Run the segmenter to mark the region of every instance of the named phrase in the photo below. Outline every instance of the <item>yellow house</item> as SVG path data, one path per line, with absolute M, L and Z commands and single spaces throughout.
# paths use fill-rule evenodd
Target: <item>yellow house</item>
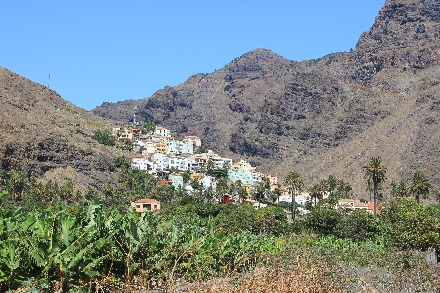
M 156 151 L 157 153 L 166 154 L 168 151 L 168 147 L 166 143 L 161 142 L 157 142 L 155 143 L 156 145 Z

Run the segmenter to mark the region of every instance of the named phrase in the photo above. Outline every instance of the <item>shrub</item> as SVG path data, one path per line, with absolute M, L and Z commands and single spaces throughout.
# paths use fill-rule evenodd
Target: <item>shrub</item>
M 385 223 L 389 224 L 391 228 L 389 231 L 390 237 L 396 246 L 402 249 L 420 249 L 425 250 L 432 247 L 438 251 L 440 250 L 440 220 L 431 215 L 425 207 L 416 203 L 413 199 L 407 198 L 394 198 L 383 211 L 381 216 Z
M 100 143 L 107 146 L 113 146 L 115 145 L 115 141 L 111 134 L 108 130 L 103 130 L 97 129 L 97 131 L 96 129 L 91 137 Z
M 180 201 L 179 200 L 179 205 L 183 205 L 194 204 L 196 203 L 196 201 L 193 196 L 187 195 L 183 197 L 182 197 Z
M 221 213 L 220 212 L 216 218 L 217 226 L 224 226 L 230 229 L 235 230 L 246 230 L 251 231 L 256 218 L 257 212 L 251 205 L 235 205 L 229 204 L 231 205 L 225 205 Z
M 306 218 L 304 223 L 306 228 L 312 231 L 322 235 L 335 235 L 337 227 L 342 217 L 342 215 L 337 211 L 333 209 L 321 207 L 319 208 L 313 209 L 310 213 Z
M 370 213 L 366 211 L 360 210 L 356 210 L 350 214 L 341 218 L 341 219 L 337 226 L 336 230 L 339 237 L 345 238 L 349 238 L 353 240 L 359 241 L 363 241 L 369 239 L 373 239 L 380 233 L 381 229 L 381 222 Z
M 278 221 L 283 222 L 287 222 L 287 217 L 282 208 L 272 206 L 258 210 L 257 213 L 257 218 L 262 218 L 271 217 Z
M 118 156 L 115 160 L 115 165 L 117 168 L 128 169 L 131 167 L 131 162 L 132 162 L 131 158 L 128 157 L 123 155 L 124 156 Z
M 201 217 L 215 217 L 220 213 L 222 209 L 222 205 L 210 203 L 199 203 L 195 205 L 195 213 Z

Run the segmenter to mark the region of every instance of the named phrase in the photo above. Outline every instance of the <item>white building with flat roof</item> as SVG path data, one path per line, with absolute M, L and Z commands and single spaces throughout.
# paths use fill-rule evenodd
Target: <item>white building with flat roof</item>
M 171 135 L 171 131 L 164 127 L 156 127 L 155 132 L 155 134 L 166 137 L 170 137 Z
M 131 166 L 133 169 L 136 168 L 138 169 L 147 171 L 150 174 L 156 174 L 157 170 L 157 165 L 152 161 L 146 158 L 133 158 L 132 161 Z

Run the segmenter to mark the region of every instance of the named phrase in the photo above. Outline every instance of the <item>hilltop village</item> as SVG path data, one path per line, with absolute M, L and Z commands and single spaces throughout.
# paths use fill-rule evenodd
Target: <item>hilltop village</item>
M 261 173 L 244 159 L 236 162 L 229 158 L 222 157 L 212 150 L 207 150 L 202 146 L 201 137 L 190 135 L 179 138 L 174 137 L 169 129 L 157 126 L 152 123 L 148 123 L 143 127 L 133 126 L 117 127 L 112 129 L 112 136 L 120 143 L 120 147 L 132 150 L 135 155 L 131 159 L 131 167 L 144 170 L 155 177 L 159 185 L 171 185 L 175 188 L 181 188 L 189 195 L 197 193 L 194 182 L 213 194 L 217 194 L 217 203 L 244 203 L 253 205 L 256 209 L 265 207 L 269 204 L 278 204 L 284 202 L 284 207 L 292 203 L 292 197 L 287 188 L 278 179 L 277 175 Z M 313 200 L 308 192 L 302 192 L 295 196 L 295 201 L 298 206 L 297 211 L 300 215 L 310 212 L 303 207 L 308 203 L 313 205 L 329 196 L 323 192 Z M 359 209 L 373 212 L 373 204 L 352 199 L 342 199 L 335 203 L 337 207 L 352 210 Z M 217 189 L 220 180 L 225 177 L 230 182 L 240 186 L 241 193 L 230 194 L 226 192 L 219 196 Z M 132 204 L 138 212 L 143 212 L 143 206 L 153 209 L 160 209 L 160 203 L 150 199 L 140 199 Z M 289 215 L 291 211 L 284 210 Z

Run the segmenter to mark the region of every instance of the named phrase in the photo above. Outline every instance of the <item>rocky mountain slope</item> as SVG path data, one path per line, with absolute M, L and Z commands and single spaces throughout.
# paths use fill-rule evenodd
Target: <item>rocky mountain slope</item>
M 438 131 L 440 104 L 439 84 L 440 80 L 440 0 L 387 0 L 377 17 L 371 29 L 361 35 L 354 51 L 327 55 L 322 58 L 300 62 L 290 61 L 266 49 L 257 49 L 235 59 L 220 70 L 207 74 L 196 74 L 180 85 L 159 90 L 151 98 L 133 101 L 125 101 L 113 104 L 106 103 L 92 111 L 97 114 L 110 118 L 129 120 L 136 112 L 137 120 L 152 121 L 166 126 L 179 135 L 189 133 L 201 136 L 206 146 L 234 158 L 244 157 L 264 171 L 277 173 L 282 176 L 291 170 L 296 169 L 305 176 L 309 185 L 331 174 L 354 184 L 356 195 L 365 196 L 365 181 L 362 177 L 362 167 L 371 156 L 380 155 L 389 169 L 388 181 L 405 179 L 416 170 L 423 171 L 436 187 L 440 187 L 440 179 L 438 175 L 440 141 Z
M 90 138 L 96 128 L 110 128 L 109 122 L 64 100 L 54 91 L 42 86 L 0 67 L 0 106 L 2 110 L 0 116 L 0 168 L 6 170 L 19 169 L 26 173 L 29 178 L 42 178 L 74 181 L 79 188 L 93 187 L 98 188 L 108 182 L 115 182 L 117 178 L 116 170 L 113 162 L 115 158 L 114 152 Z

